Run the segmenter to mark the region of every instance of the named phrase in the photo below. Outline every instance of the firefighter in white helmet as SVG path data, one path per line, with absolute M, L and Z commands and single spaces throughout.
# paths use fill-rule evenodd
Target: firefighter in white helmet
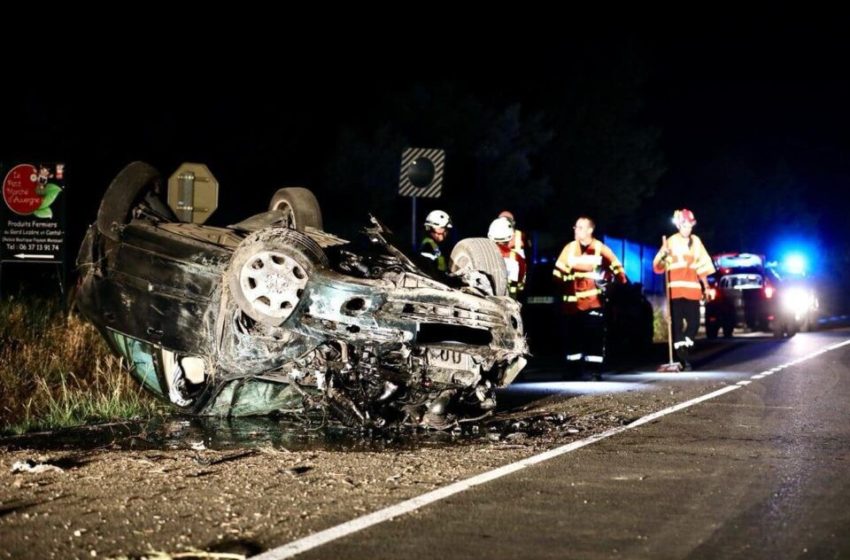
M 524 232 L 517 227 L 516 221 L 513 213 L 509 210 L 505 210 L 500 213 L 498 217 L 503 217 L 509 220 L 514 229 L 514 235 L 509 244 L 509 246 L 524 258 L 530 258 L 532 251 L 531 243 Z
M 434 277 L 439 277 L 448 273 L 448 263 L 442 247 L 448 236 L 448 230 L 453 227 L 449 214 L 441 210 L 433 210 L 426 217 L 424 224 L 426 235 L 420 244 L 418 260 L 420 266 L 425 272 Z
M 527 265 L 524 254 L 511 242 L 515 237 L 515 230 L 513 222 L 505 216 L 501 216 L 492 221 L 488 230 L 488 238 L 495 242 L 505 262 L 508 274 L 509 290 L 509 296 L 517 300 L 525 285 Z
M 673 222 L 679 232 L 667 238 L 663 238 L 662 246 L 653 261 L 653 270 L 659 274 L 668 273 L 668 296 L 670 300 L 673 344 L 683 370 L 691 370 L 692 366 L 689 360 L 689 352 L 694 343 L 700 320 L 700 301 L 704 291 L 708 289 L 707 277 L 715 271 L 712 260 L 699 237 L 691 233 L 696 221 L 693 212 L 686 208 L 674 211 Z

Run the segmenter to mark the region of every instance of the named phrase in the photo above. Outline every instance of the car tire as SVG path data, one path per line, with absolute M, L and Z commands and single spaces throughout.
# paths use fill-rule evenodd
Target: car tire
M 301 187 L 285 187 L 277 190 L 271 199 L 268 210 L 279 210 L 285 213 L 287 227 L 304 232 L 306 227 L 310 227 L 321 230 L 323 229 L 322 215 L 320 206 L 314 194 L 308 189 Z
M 456 244 L 451 253 L 451 272 L 458 272 L 469 266 L 472 270 L 480 271 L 487 276 L 493 289 L 493 294 L 497 296 L 506 296 L 508 292 L 508 282 L 507 269 L 501 253 L 495 243 L 487 238 L 466 238 Z
M 724 338 L 732 338 L 734 333 L 735 321 L 733 317 L 728 317 L 724 322 L 722 326 L 723 334 Z
M 709 324 L 711 325 L 706 325 L 706 337 L 709 339 L 716 339 L 718 336 L 719 329 L 718 325 L 714 324 Z
M 328 266 L 328 259 L 319 245 L 305 234 L 289 228 L 268 228 L 251 234 L 242 241 L 236 249 L 226 272 L 229 291 L 241 311 L 256 321 L 269 326 L 279 326 L 289 318 L 300 300 L 311 274 L 318 268 Z
M 813 332 L 817 330 L 818 324 L 817 320 L 810 316 L 806 316 L 802 321 L 799 327 L 799 332 Z
M 147 190 L 159 188 L 160 174 L 153 166 L 141 161 L 136 161 L 129 164 L 120 171 L 112 181 L 106 191 L 101 201 L 96 220 L 97 227 L 101 234 L 114 241 L 118 241 L 118 227 L 129 223 L 132 210 Z

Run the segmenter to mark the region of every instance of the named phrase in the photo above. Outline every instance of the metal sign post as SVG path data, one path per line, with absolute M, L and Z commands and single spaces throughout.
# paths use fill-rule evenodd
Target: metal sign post
M 411 229 L 412 247 L 415 253 L 417 248 L 416 241 L 416 233 L 417 229 L 416 224 L 417 220 L 416 213 L 416 196 L 411 197 L 412 201 L 412 218 Z

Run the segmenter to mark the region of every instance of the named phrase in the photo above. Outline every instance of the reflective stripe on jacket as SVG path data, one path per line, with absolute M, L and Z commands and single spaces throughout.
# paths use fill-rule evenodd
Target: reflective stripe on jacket
M 524 259 L 527 257 L 525 251 L 528 244 L 525 237 L 525 233 L 519 229 L 515 229 L 513 237 L 509 243 L 509 247 L 513 250 L 520 256 Z
M 431 262 L 434 269 L 440 272 L 447 272 L 447 263 L 446 258 L 442 253 L 438 244 L 432 237 L 425 237 L 420 244 L 420 256 Z
M 563 288 L 563 300 L 565 312 L 572 313 L 601 307 L 602 303 L 599 296 L 602 292 L 596 281 L 601 279 L 607 274 L 612 274 L 621 282 L 627 282 L 621 263 L 611 249 L 598 240 L 594 239 L 587 246 L 583 246 L 577 241 L 570 242 L 564 248 L 556 261 L 553 275 L 556 280 L 560 281 Z
M 653 270 L 657 273 L 661 274 L 668 270 L 670 274 L 669 281 L 670 295 L 671 299 L 679 299 L 700 300 L 702 296 L 701 282 L 705 284 L 707 276 L 715 272 L 712 260 L 698 236 L 690 235 L 688 239 L 677 233 L 667 239 L 667 254 L 665 258 L 663 247 L 653 259 Z

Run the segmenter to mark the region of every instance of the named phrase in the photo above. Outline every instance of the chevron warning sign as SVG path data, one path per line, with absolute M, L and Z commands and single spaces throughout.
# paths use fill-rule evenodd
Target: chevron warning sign
M 399 195 L 409 197 L 419 197 L 438 198 L 441 194 L 445 155 L 444 150 L 424 148 L 406 148 L 402 155 L 399 189 Z

